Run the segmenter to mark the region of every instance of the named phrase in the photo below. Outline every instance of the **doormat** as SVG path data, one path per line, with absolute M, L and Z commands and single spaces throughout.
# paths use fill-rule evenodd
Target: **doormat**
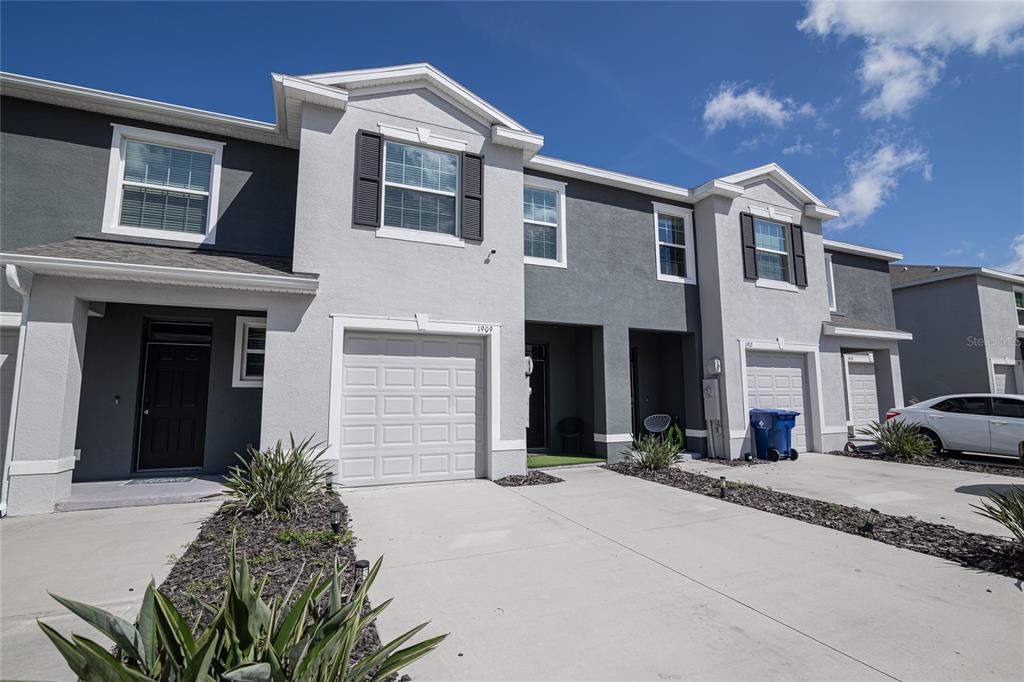
M 131 479 L 123 485 L 142 485 L 155 484 L 178 483 L 187 483 L 195 480 L 195 477 L 165 477 L 161 478 L 141 478 Z

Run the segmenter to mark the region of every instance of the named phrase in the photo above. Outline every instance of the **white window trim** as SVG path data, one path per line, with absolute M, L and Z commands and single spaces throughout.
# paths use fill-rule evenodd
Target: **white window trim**
M 754 236 L 755 258 L 757 252 L 761 252 L 785 256 L 787 272 L 792 277 L 793 262 L 789 250 L 793 247 L 789 242 L 790 238 L 788 226 L 779 218 L 756 215 L 764 221 L 783 226 L 783 236 L 787 249 L 785 251 L 758 246 L 756 236 L 756 220 L 754 227 Z M 800 290 L 789 281 L 784 281 L 759 277 L 755 282 L 756 286 L 784 291 L 797 292 Z
M 567 183 L 555 180 L 524 175 L 524 188 L 529 187 L 556 192 L 557 225 L 531 220 L 523 219 L 523 224 L 528 223 L 556 227 L 556 259 L 550 259 L 523 255 L 525 264 L 549 267 L 567 268 L 566 221 L 566 189 Z
M 380 122 L 377 127 L 381 135 L 392 140 L 410 142 L 417 146 L 435 147 L 440 150 L 459 152 L 465 151 L 468 146 L 468 140 L 458 139 L 435 134 L 429 128 L 418 126 L 414 129 L 401 127 Z
M 1016 295 L 1019 293 L 1024 293 L 1024 289 L 1018 287 L 1014 287 L 1013 290 L 1014 294 L 1015 314 L 1015 321 L 1017 321 L 1017 330 L 1024 330 L 1024 325 L 1019 324 L 1019 318 L 1018 311 L 1024 310 L 1024 308 L 1017 307 L 1016 300 Z
M 383 137 L 382 144 L 380 203 L 380 226 L 376 231 L 376 237 L 456 247 L 465 248 L 465 242 L 461 235 L 460 209 L 462 164 L 463 160 L 458 151 L 439 146 L 430 134 L 430 130 L 424 129 L 432 144 L 426 144 L 419 141 L 419 137 L 413 140 L 391 135 Z M 386 181 L 387 142 L 407 145 L 447 154 L 454 154 L 459 157 L 456 178 L 456 188 L 454 193 Z M 454 196 L 454 213 L 455 235 L 390 225 L 384 224 L 385 200 L 387 186 L 443 196 Z M 391 133 L 399 129 L 379 124 L 380 130 L 389 129 Z
M 263 379 L 245 378 L 244 374 L 246 354 L 252 352 L 260 352 L 247 350 L 246 345 L 248 327 L 261 327 L 266 329 L 266 317 L 236 316 L 234 356 L 232 379 L 232 386 L 236 388 L 255 388 L 263 386 Z M 262 354 L 266 354 L 265 348 Z
M 116 124 L 112 124 L 112 134 L 102 228 L 103 233 L 137 237 L 142 237 L 201 244 L 214 244 L 216 240 L 223 147 L 226 143 Z M 206 230 L 202 235 L 166 230 L 120 225 L 120 215 L 126 143 L 129 139 L 143 142 L 204 152 L 213 155 Z M 157 189 L 176 191 L 180 189 L 161 186 L 152 186 Z
M 653 222 L 655 241 L 655 270 L 658 280 L 688 284 L 696 284 L 695 273 L 695 248 L 692 209 L 656 202 L 652 202 L 653 210 Z M 684 249 L 687 277 L 681 277 L 665 274 L 661 270 L 660 249 L 659 214 L 670 215 L 684 219 L 684 232 L 685 246 L 665 243 L 669 247 Z
M 827 285 L 826 289 L 828 296 L 829 308 L 831 312 L 837 312 L 837 300 L 832 255 L 827 253 L 825 255 L 825 268 L 827 280 Z

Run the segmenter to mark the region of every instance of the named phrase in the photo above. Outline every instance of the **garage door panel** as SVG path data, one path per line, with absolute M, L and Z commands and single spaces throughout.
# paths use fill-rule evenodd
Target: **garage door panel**
M 848 421 L 854 426 L 864 425 L 871 421 L 879 419 L 879 411 L 875 367 L 874 362 L 850 359 L 847 363 Z
M 793 446 L 799 450 L 807 450 L 804 418 L 807 390 L 804 367 L 805 363 L 803 355 L 787 353 L 748 353 L 747 358 L 747 388 L 749 407 L 754 408 L 791 410 L 799 412 L 793 432 Z
M 353 378 L 342 401 L 342 481 L 347 484 L 376 484 L 475 477 L 486 429 L 486 401 L 483 342 L 464 338 L 435 336 L 428 337 L 360 333 L 345 342 L 344 376 Z
M 993 373 L 995 382 L 994 393 L 999 394 L 1015 394 L 1018 392 L 1016 382 L 1015 367 L 1010 365 L 1003 365 L 997 364 L 993 366 Z

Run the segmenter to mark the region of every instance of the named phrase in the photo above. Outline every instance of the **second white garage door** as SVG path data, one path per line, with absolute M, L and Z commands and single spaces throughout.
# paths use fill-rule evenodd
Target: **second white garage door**
M 852 355 L 845 358 L 847 369 L 847 383 L 848 421 L 856 428 L 862 427 L 880 418 L 877 394 L 875 367 L 870 355 Z
M 367 485 L 472 478 L 482 475 L 482 457 L 485 434 L 486 396 L 483 341 L 467 337 L 347 332 L 344 342 L 342 398 L 341 476 L 343 485 Z
M 1014 365 L 996 364 L 992 366 L 995 385 L 993 392 L 997 394 L 1017 394 L 1015 371 Z
M 805 378 L 805 365 L 804 356 L 800 354 L 774 353 L 757 353 L 747 353 L 747 386 L 749 406 L 753 408 L 793 410 L 800 412 L 792 436 L 793 447 L 801 452 L 807 451 L 806 432 L 804 425 L 805 407 L 809 402 Z

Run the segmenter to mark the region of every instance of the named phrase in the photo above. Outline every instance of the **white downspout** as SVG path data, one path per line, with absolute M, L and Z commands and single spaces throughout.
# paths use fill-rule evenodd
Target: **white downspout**
M 16 429 L 16 420 L 25 352 L 26 334 L 30 295 L 32 286 L 32 272 L 21 270 L 11 264 L 6 264 L 5 269 L 6 279 L 9 285 L 22 296 L 22 310 L 19 330 L 16 360 L 10 407 L 10 413 L 8 417 L 8 432 L 5 448 L 2 478 L 0 482 L 0 516 L 6 516 L 7 510 L 9 479 L 8 473 L 13 454 Z

